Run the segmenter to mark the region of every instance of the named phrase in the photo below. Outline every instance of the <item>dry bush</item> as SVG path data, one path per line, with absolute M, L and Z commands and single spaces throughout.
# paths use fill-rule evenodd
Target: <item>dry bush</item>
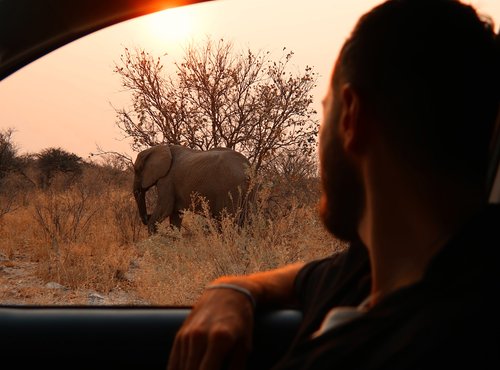
M 132 242 L 147 236 L 146 230 L 139 227 L 139 221 L 131 192 L 119 183 L 115 185 L 109 182 L 109 178 L 96 176 L 92 179 L 89 172 L 84 174 L 74 185 L 64 188 L 54 186 L 45 191 L 34 189 L 24 194 L 24 203 L 16 202 L 16 209 L 0 219 L 0 252 L 5 258 L 15 261 L 27 260 L 37 263 L 36 274 L 45 282 L 53 281 L 73 289 L 87 288 L 103 292 L 107 292 L 119 285 L 130 285 L 125 276 L 132 262 L 138 258 L 137 251 Z
M 146 236 L 146 229 L 139 216 L 136 203 L 131 193 L 129 192 L 115 192 L 113 199 L 114 206 L 112 210 L 116 228 L 116 233 L 121 243 L 125 245 L 135 243 Z
M 34 235 L 37 242 L 31 255 L 39 261 L 39 273 L 44 279 L 57 282 L 63 285 L 73 288 L 91 288 L 101 291 L 109 291 L 117 284 L 117 280 L 128 270 L 131 260 L 136 257 L 134 247 L 128 247 L 123 244 L 123 237 L 119 232 L 123 227 L 113 222 L 117 211 L 114 201 L 114 197 L 102 197 L 91 195 L 83 188 L 75 186 L 64 192 L 40 192 L 33 204 L 33 219 L 35 220 Z M 123 211 L 129 213 L 129 209 Z
M 42 233 L 42 237 L 52 243 L 58 244 L 62 242 L 77 242 L 85 238 L 90 226 L 91 219 L 100 211 L 100 204 L 94 200 L 83 186 L 75 186 L 64 192 L 49 191 L 38 193 L 38 198 L 34 200 L 34 218 L 40 227 Z
M 5 175 L 0 181 L 0 217 L 5 214 L 14 211 L 27 203 L 29 197 L 29 193 L 35 188 L 35 184 L 21 172 L 12 172 Z
M 9 196 L 1 194 L 0 195 L 0 218 L 1 218 L 5 215 L 16 210 L 19 206 L 18 207 L 15 203 L 15 195 L 13 196 L 9 195 Z
M 80 289 L 85 288 L 107 293 L 119 285 L 120 281 L 129 267 L 130 263 L 135 256 L 132 250 L 128 249 L 123 249 L 111 240 L 107 241 L 100 240 L 83 244 L 73 243 L 69 243 L 58 245 L 54 245 L 50 248 L 45 249 L 46 254 L 38 266 L 38 275 L 42 277 L 46 281 L 54 281 L 67 287 L 74 289 Z
M 33 239 L 33 230 L 30 226 L 31 222 L 31 215 L 28 207 L 23 207 L 3 216 L 0 220 L 0 253 L 9 260 L 11 260 L 19 256 L 30 255 L 30 246 Z
M 6 175 L 0 181 L 0 252 L 5 258 L 10 259 L 19 251 L 23 251 L 25 243 L 22 238 L 29 230 L 26 223 L 18 216 L 23 214 L 23 211 L 30 201 L 30 195 L 35 186 L 17 171 Z
M 116 190 L 126 191 L 132 195 L 132 190 L 133 172 L 119 169 L 109 165 L 98 165 L 92 163 L 86 164 L 80 181 L 90 193 L 98 195 L 108 195 Z

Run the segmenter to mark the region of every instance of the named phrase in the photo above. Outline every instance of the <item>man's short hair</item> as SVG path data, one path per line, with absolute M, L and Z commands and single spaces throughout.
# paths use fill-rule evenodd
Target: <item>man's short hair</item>
M 369 111 L 379 124 L 390 146 L 415 166 L 477 185 L 484 180 L 487 169 L 489 143 L 499 103 L 500 82 L 499 75 L 500 70 L 499 59 L 492 22 L 479 16 L 473 8 L 454 0 L 389 0 L 375 8 L 361 18 L 342 49 L 336 67 L 333 83 L 334 89 L 338 89 L 340 81 L 349 82 L 358 91 Z

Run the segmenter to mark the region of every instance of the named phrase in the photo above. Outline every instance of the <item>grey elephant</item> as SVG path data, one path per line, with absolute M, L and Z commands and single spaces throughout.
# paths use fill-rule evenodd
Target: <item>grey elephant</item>
M 248 159 L 240 153 L 228 148 L 217 148 L 206 151 L 197 150 L 177 145 L 158 145 L 145 150 L 139 153 L 134 164 L 134 194 L 142 222 L 147 226 L 150 234 L 156 233 L 156 225 L 168 217 L 170 224 L 177 227 L 181 226 L 181 211 L 191 206 L 193 194 L 198 194 L 207 200 L 212 217 L 218 217 L 224 208 L 229 214 L 234 214 L 244 201 L 249 185 L 248 171 L 250 167 Z M 158 194 L 157 203 L 151 215 L 148 215 L 145 199 L 146 191 L 156 184 Z

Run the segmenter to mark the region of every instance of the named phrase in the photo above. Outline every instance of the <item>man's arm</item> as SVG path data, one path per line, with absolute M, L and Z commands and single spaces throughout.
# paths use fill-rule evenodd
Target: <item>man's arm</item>
M 170 356 L 168 370 L 195 369 L 219 369 L 225 364 L 229 365 L 229 369 L 239 369 L 244 368 L 244 363 L 251 349 L 254 320 L 254 310 L 251 300 L 239 291 L 225 288 L 206 290 L 195 305 L 176 337 Z M 294 289 L 295 278 L 304 264 L 298 263 L 274 270 L 243 276 L 228 276 L 217 279 L 211 284 L 233 284 L 246 289 L 251 293 L 259 307 L 284 307 L 294 304 L 296 300 Z

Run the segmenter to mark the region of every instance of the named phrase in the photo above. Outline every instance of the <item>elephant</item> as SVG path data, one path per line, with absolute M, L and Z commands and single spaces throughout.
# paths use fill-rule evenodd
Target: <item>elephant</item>
M 134 180 L 133 191 L 142 222 L 148 226 L 149 235 L 156 233 L 158 223 L 169 217 L 170 225 L 180 228 L 182 222 L 181 215 L 182 210 L 187 209 L 191 206 L 193 194 L 198 194 L 207 200 L 211 217 L 219 218 L 224 209 L 230 214 L 234 215 L 238 208 L 245 200 L 245 196 L 249 186 L 249 174 L 250 162 L 245 156 L 238 152 L 228 148 L 216 148 L 205 151 L 198 150 L 179 145 L 158 145 L 149 148 L 139 153 L 134 163 Z M 158 196 L 157 203 L 151 215 L 148 214 L 145 199 L 146 191 L 156 184 Z

